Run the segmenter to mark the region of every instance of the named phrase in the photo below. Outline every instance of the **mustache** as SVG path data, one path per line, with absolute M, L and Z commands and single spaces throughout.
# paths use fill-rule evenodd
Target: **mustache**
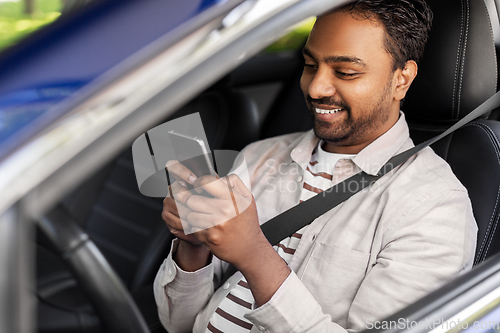
M 325 97 L 318 99 L 313 99 L 311 96 L 307 95 L 306 100 L 309 104 L 324 105 L 330 106 L 333 107 L 340 108 L 344 109 L 348 111 L 350 110 L 350 108 L 348 104 L 341 100 L 336 100 L 335 98 L 331 97 Z

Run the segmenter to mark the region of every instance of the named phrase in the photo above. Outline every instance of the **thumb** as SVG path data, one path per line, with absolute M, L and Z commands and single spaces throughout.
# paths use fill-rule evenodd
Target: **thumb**
M 232 174 L 232 175 L 227 176 L 225 180 L 227 183 L 232 196 L 233 204 L 238 215 L 243 212 L 247 210 L 251 205 L 255 205 L 253 195 L 240 178 L 236 175 Z
M 252 194 L 250 191 L 239 177 L 235 174 L 231 174 L 225 177 L 224 176 L 224 180 L 229 186 L 230 190 L 241 195 L 246 198 L 251 199 L 253 198 Z

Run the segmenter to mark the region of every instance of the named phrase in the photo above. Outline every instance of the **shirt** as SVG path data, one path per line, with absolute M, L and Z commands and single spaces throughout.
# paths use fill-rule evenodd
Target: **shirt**
M 221 333 L 225 332 L 236 333 L 248 333 L 251 329 L 253 325 L 244 317 L 248 310 L 251 309 L 254 302 L 253 296 L 244 276 L 231 290 L 227 296 L 221 302 L 213 314 L 207 326 L 206 333 Z M 313 152 L 305 173 L 303 183 L 300 199 L 300 203 L 307 200 L 331 187 L 335 166 L 340 159 L 352 158 L 356 155 L 337 154 L 324 151 L 322 148 L 323 141 L 320 141 Z M 273 247 L 284 261 L 288 264 L 293 256 L 297 248 L 303 233 L 307 226 L 306 226 L 295 232 L 291 237 L 284 238 L 278 245 Z
M 371 187 L 363 190 L 312 222 L 305 231 L 289 266 L 292 271 L 270 300 L 258 308 L 249 310 L 245 317 L 254 324 L 251 332 L 356 332 L 412 303 L 472 266 L 477 230 L 467 192 L 453 174 L 449 166 L 429 148 L 425 148 L 400 166 L 384 176 Z M 260 224 L 299 203 L 303 175 L 315 146 L 319 140 L 311 131 L 273 138 L 251 144 L 242 153 L 249 170 L 251 190 L 256 200 Z M 236 273 L 224 285 L 217 289 L 222 273 L 228 265 L 214 257 L 211 264 L 195 272 L 189 273 L 181 271 L 174 263 L 170 254 L 161 266 L 154 283 L 155 298 L 159 309 L 160 320 L 170 333 L 181 332 L 204 332 L 210 317 L 220 302 L 241 278 L 241 273 Z M 391 157 L 413 146 L 403 113 L 394 126 L 349 160 L 341 160 L 336 165 L 333 182 L 339 182 L 362 170 L 371 175 L 376 174 Z

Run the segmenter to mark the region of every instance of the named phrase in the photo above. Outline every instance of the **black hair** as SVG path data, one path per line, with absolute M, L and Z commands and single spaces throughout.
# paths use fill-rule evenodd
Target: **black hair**
M 353 15 L 365 19 L 375 20 L 383 24 L 386 32 L 386 37 L 385 46 L 388 53 L 394 58 L 393 69 L 404 68 L 407 61 L 412 60 L 418 63 L 423 54 L 431 27 L 433 15 L 431 10 L 424 0 L 357 0 L 339 9 L 340 11 L 349 12 Z

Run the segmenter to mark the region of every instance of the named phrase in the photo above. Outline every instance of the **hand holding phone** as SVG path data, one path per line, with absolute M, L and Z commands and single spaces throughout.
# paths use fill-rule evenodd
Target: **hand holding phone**
M 169 185 L 169 194 L 163 201 L 162 219 L 164 220 L 170 232 L 177 238 L 189 244 L 196 253 L 200 250 L 194 250 L 202 245 L 204 245 L 193 235 L 185 232 L 186 228 L 186 224 L 182 219 L 186 214 L 187 208 L 178 202 L 175 198 L 192 195 L 191 191 L 188 190 L 186 184 L 190 183 L 193 184 L 197 179 L 192 172 L 180 163 L 173 161 L 168 161 L 167 166 L 172 177 L 175 177 L 176 181 Z M 182 269 L 190 271 L 190 266 L 188 266 L 184 263 L 181 267 Z
M 239 214 L 240 208 L 246 209 L 251 201 L 241 196 L 235 196 L 229 179 L 218 177 L 214 166 L 215 162 L 212 155 L 208 150 L 206 144 L 203 140 L 169 130 L 168 134 L 178 161 L 171 161 L 167 163 L 167 172 L 177 180 L 171 187 L 171 195 L 175 200 L 183 229 L 184 235 L 188 235 L 196 230 L 205 229 L 217 225 L 235 217 Z M 222 206 L 226 215 L 218 216 Z M 232 176 L 238 178 L 238 183 L 243 184 L 237 176 Z M 239 197 L 244 198 L 238 201 Z

